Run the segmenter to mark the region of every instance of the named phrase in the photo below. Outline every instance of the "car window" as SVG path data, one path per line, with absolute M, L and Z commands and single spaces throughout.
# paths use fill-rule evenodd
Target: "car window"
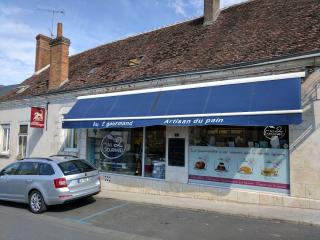
M 53 175 L 54 173 L 54 171 L 51 165 L 46 163 L 39 163 L 38 166 L 38 171 L 39 175 Z
M 17 175 L 37 175 L 36 167 L 36 163 L 30 162 L 24 162 L 22 163 L 21 163 L 19 168 L 18 171 Z
M 69 175 L 81 173 L 97 170 L 95 168 L 81 160 L 72 160 L 70 161 L 62 162 L 58 164 L 64 175 Z
M 17 175 L 18 169 L 20 165 L 20 163 L 14 163 L 8 166 L 4 169 L 1 171 L 1 175 Z

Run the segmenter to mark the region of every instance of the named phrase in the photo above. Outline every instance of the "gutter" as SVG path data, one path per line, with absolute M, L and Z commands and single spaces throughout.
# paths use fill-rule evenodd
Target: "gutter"
M 306 55 L 304 55 L 299 56 L 283 59 L 275 60 L 268 62 L 267 63 L 269 64 L 280 63 L 290 61 L 299 60 L 307 58 L 311 58 L 320 57 L 320 52 L 315 53 Z M 254 66 L 265 65 L 266 63 L 264 65 L 263 63 L 259 63 L 257 64 L 252 65 Z
M 179 77 L 182 76 L 191 75 L 204 74 L 217 72 L 244 68 L 249 67 L 263 66 L 266 65 L 280 63 L 298 60 L 309 58 L 311 58 L 320 57 L 320 52 L 316 53 L 306 55 L 302 55 L 283 59 L 273 60 L 265 62 L 266 61 L 261 62 L 255 61 L 257 63 L 251 62 L 241 63 L 233 65 L 226 65 L 225 67 L 217 68 L 218 69 L 205 70 L 189 72 L 180 73 L 169 75 L 164 77 L 160 77 L 153 79 L 155 80 L 159 78 Z M 150 80 L 147 77 L 146 80 Z

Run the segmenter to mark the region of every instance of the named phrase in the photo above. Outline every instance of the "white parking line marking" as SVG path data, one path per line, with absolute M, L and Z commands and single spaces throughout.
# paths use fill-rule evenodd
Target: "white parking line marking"
M 73 218 L 64 218 L 64 220 L 70 221 L 82 224 L 91 225 L 93 225 L 91 223 L 83 221 Z
M 128 205 L 130 203 L 126 203 L 122 204 L 106 209 L 96 213 L 80 219 L 76 221 L 83 222 L 90 219 L 103 214 L 114 210 Z
M 269 234 L 273 237 L 280 238 L 281 236 L 282 235 L 276 234 Z

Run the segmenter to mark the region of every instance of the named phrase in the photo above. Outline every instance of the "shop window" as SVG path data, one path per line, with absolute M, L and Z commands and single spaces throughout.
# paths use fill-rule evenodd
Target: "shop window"
M 153 126 L 151 127 L 146 127 L 145 132 L 145 157 L 144 170 L 145 168 L 144 176 L 149 177 L 163 179 L 165 178 L 165 167 L 166 165 L 165 160 L 166 138 L 166 126 Z
M 71 150 L 75 150 L 77 149 L 78 139 L 78 130 L 76 129 L 66 129 L 65 147 L 65 151 Z
M 264 148 L 281 148 L 288 149 L 289 146 L 288 141 L 288 127 L 286 126 L 255 127 L 228 127 L 209 126 L 205 127 L 194 127 L 190 128 L 190 145 L 195 146 L 204 146 L 227 147 Z
M 289 177 L 289 157 L 288 126 L 248 127 L 207 126 L 205 127 L 194 127 L 190 128 L 190 139 L 188 161 L 189 183 L 212 185 L 220 187 L 240 188 L 281 193 L 289 193 L 290 186 Z
M 22 159 L 26 157 L 27 151 L 27 147 L 28 129 L 28 125 L 20 125 L 18 139 L 19 137 L 19 144 L 18 157 L 16 158 L 21 159 Z
M 161 126 L 154 126 L 154 127 L 126 129 L 88 129 L 87 150 L 87 157 L 90 162 L 98 167 L 101 171 L 106 172 L 129 175 L 140 176 L 162 179 L 165 179 L 165 168 L 166 128 Z
M 97 167 L 102 171 L 107 172 L 129 175 L 142 176 L 142 156 L 143 134 L 143 128 L 136 128 L 134 129 L 100 129 L 96 131 L 89 130 L 89 136 L 94 136 L 95 143 L 89 145 L 91 149 L 87 150 L 93 153 Z M 90 137 L 92 143 L 92 137 Z
M 10 151 L 10 125 L 8 124 L 4 124 L 0 125 L 0 154 L 3 154 L 8 155 Z

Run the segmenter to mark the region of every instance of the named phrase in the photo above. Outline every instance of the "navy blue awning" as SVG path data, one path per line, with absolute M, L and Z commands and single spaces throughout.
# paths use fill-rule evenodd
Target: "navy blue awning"
M 301 99 L 301 82 L 302 72 L 293 74 L 273 75 L 269 76 L 234 80 L 230 80 L 196 84 L 121 92 L 112 93 L 90 96 L 79 97 L 76 103 L 63 120 L 63 128 L 130 128 L 157 125 L 188 126 L 221 125 L 256 126 L 300 124 L 302 120 Z

